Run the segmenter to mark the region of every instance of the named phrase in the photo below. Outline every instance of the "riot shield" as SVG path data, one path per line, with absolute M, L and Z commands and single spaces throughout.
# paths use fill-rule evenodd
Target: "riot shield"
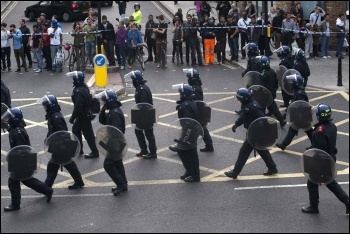
M 303 173 L 308 180 L 316 184 L 328 184 L 334 181 L 337 174 L 335 161 L 329 154 L 324 151 L 317 149 L 313 148 L 308 150 L 304 152 L 301 161 Z
M 199 119 L 199 123 L 203 125 L 206 125 L 211 122 L 211 108 L 208 104 L 203 101 L 195 101 L 197 107 Z
M 316 110 L 315 106 L 314 108 L 309 102 L 299 100 L 294 102 L 290 104 L 287 110 L 287 120 L 290 124 L 293 129 L 297 130 L 297 131 L 301 129 L 305 131 L 310 129 L 313 125 L 317 123 Z
M 168 132 L 168 137 L 171 145 L 175 143 L 173 142 L 177 143 L 177 148 L 181 149 L 182 150 L 189 150 L 197 147 L 201 142 L 204 134 L 203 129 L 200 123 L 193 119 L 187 118 L 182 118 L 175 121 L 171 124 L 169 129 Z
M 249 89 L 251 92 L 252 96 L 260 105 L 263 109 L 265 109 L 272 104 L 273 100 L 273 98 L 271 92 L 266 88 L 262 86 L 258 85 L 254 85 L 249 88 Z
M 18 180 L 26 180 L 31 178 L 35 174 L 39 167 L 40 163 L 40 159 L 37 155 L 36 150 L 30 146 L 24 145 L 20 145 L 11 149 L 8 153 L 6 157 L 3 157 L 3 162 L 4 168 L 7 174 L 12 178 Z
M 294 88 L 293 90 L 291 75 L 300 75 L 300 74 L 297 70 L 293 69 L 289 69 L 283 74 L 282 79 L 282 86 L 281 86 L 286 93 L 290 95 L 294 95 Z
M 4 118 L 2 117 L 6 112 L 9 109 L 7 105 L 3 103 L 1 103 L 1 129 L 2 128 L 4 132 L 9 128 L 8 121 Z
M 260 85 L 260 76 L 259 72 L 255 71 L 250 71 L 246 73 L 243 78 L 243 87 L 248 89 L 251 86 L 256 85 Z
M 282 90 L 282 78 L 284 73 L 288 70 L 285 66 L 281 65 L 276 69 L 275 73 L 276 72 L 277 77 L 279 85 L 281 88 Z
M 247 135 L 247 139 L 250 145 L 254 148 L 260 150 L 264 150 L 270 147 L 275 145 L 278 141 L 280 136 L 281 136 L 281 130 L 280 125 L 278 121 L 272 118 L 268 117 L 262 117 L 257 119 L 251 123 L 248 129 Z
M 120 160 L 125 156 L 128 150 L 128 145 L 123 133 L 117 128 L 113 126 L 107 125 L 105 125 L 98 129 L 97 133 L 96 131 L 96 135 L 95 142 L 100 154 L 104 156 L 108 159 L 115 161 Z
M 61 165 L 65 165 L 71 163 L 75 157 L 79 155 L 81 147 L 79 140 L 72 132 L 66 131 L 59 131 L 52 134 L 46 139 L 45 144 L 44 150 L 49 160 L 53 163 Z
M 154 107 L 153 105 L 146 103 L 139 103 L 132 107 L 129 116 L 130 123 L 131 123 L 133 127 L 139 130 L 148 130 L 153 128 L 155 123 L 159 122 L 158 121 L 159 115 L 158 117 L 158 112 Z

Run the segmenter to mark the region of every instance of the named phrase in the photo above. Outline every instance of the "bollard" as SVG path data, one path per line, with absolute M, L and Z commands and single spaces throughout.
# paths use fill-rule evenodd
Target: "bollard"
M 337 82 L 337 86 L 343 86 L 342 81 L 342 59 L 340 55 L 338 58 L 338 74 L 337 78 L 338 78 Z

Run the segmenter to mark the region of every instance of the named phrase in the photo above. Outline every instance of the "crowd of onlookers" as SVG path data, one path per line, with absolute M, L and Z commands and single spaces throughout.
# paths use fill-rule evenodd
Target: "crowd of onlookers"
M 308 24 L 303 19 L 303 8 L 299 2 L 294 2 L 290 12 L 278 8 L 270 7 L 266 21 L 264 12 L 258 12 L 250 0 L 242 12 L 235 3 L 231 4 L 227 1 L 219 1 L 216 7 L 218 19 L 211 15 L 211 7 L 207 1 L 194 1 L 197 14 L 184 16 L 180 7 L 172 22 L 173 62 L 177 47 L 180 51 L 181 65 L 183 62 L 182 43 L 185 43 L 185 56 L 186 65 L 196 66 L 213 64 L 215 53 L 219 64 L 224 63 L 228 59 L 232 61 L 239 61 L 239 39 L 241 47 L 241 59 L 246 59 L 245 45 L 250 42 L 255 42 L 258 46 L 261 55 L 271 56 L 272 52 L 270 46 L 271 42 L 278 49 L 281 45 L 296 46 L 306 51 L 306 58 L 330 58 L 329 47 L 330 36 L 335 33 L 337 40 L 337 46 L 336 57 L 343 57 L 342 49 L 347 43 L 345 30 L 346 22 L 344 13 L 340 13 L 336 21 L 335 31 L 331 31 L 330 16 L 318 5 L 310 15 Z M 72 31 L 68 30 L 69 34 L 73 37 L 73 48 L 77 57 L 77 70 L 83 70 L 87 67 L 92 67 L 96 48 L 97 34 L 101 38 L 104 50 L 110 66 L 114 66 L 117 62 L 121 69 L 131 68 L 130 58 L 135 56 L 137 46 L 145 42 L 148 48 L 148 61 L 154 61 L 160 63 L 160 53 L 163 48 L 166 52 L 166 46 L 162 48 L 161 42 L 167 41 L 167 35 L 168 23 L 166 23 L 163 15 L 157 16 L 158 22 L 154 22 L 153 15 L 149 14 L 145 29 L 141 29 L 142 15 L 140 3 L 134 3 L 134 12 L 129 17 L 125 17 L 125 12 L 127 1 L 118 1 L 120 17 L 119 24 L 116 28 L 108 21 L 106 15 L 102 16 L 102 26 L 98 29 L 98 13 L 91 9 L 88 16 L 83 23 L 74 22 Z M 26 71 L 33 66 L 32 53 L 37 62 L 35 72 L 41 73 L 44 69 L 54 71 L 62 71 L 62 66 L 57 66 L 57 55 L 63 48 L 62 27 L 57 20 L 57 15 L 47 20 L 46 15 L 42 13 L 31 31 L 26 25 L 24 19 L 20 19 L 19 28 L 14 24 L 10 24 L 10 30 L 7 29 L 7 24 L 3 22 L 1 26 L 1 47 L 2 71 L 11 71 L 11 58 L 10 39 L 13 39 L 12 46 L 16 60 L 17 67 L 16 71 L 20 72 L 22 68 Z M 225 48 L 228 43 L 230 50 L 230 58 L 226 58 Z M 197 37 L 198 32 L 202 39 L 203 50 L 200 49 L 200 42 Z

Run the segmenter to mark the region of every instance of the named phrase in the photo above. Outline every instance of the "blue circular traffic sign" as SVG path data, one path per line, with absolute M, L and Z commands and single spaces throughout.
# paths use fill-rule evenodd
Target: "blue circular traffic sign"
M 94 63 L 96 67 L 97 66 L 100 67 L 105 66 L 106 62 L 106 57 L 102 54 L 98 54 L 100 55 L 96 55 L 94 59 Z

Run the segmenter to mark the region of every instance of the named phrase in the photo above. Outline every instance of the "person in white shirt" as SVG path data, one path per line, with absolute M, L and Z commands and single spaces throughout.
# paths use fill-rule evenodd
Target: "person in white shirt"
M 57 51 L 58 53 L 59 47 L 62 47 L 63 38 L 62 37 L 62 32 L 61 28 L 59 28 L 57 24 L 57 20 L 53 20 L 52 23 L 52 27 L 48 29 L 48 33 L 50 36 L 50 46 L 52 62 L 52 71 L 55 72 L 56 70 L 56 68 L 54 62 Z M 62 70 L 62 68 L 59 69 Z
M 320 26 L 320 30 L 322 33 L 322 39 L 321 43 L 322 43 L 321 47 L 322 55 L 324 59 L 328 58 L 332 58 L 331 57 L 329 53 L 329 49 L 330 31 L 330 16 L 327 12 L 324 17 L 324 21 L 322 21 Z
M 243 48 L 249 41 L 247 31 L 249 23 L 250 25 L 251 19 L 249 18 L 247 18 L 247 14 L 246 12 L 242 12 L 242 18 L 238 20 L 238 22 L 237 24 L 240 31 L 241 43 L 241 48 L 242 58 L 240 59 L 245 59 L 246 57 L 246 52 Z
M 2 23 L 1 26 L 1 55 L 2 67 L 2 71 L 5 71 L 7 67 L 8 71 L 11 71 L 11 61 L 10 57 L 11 53 L 10 42 L 8 37 L 10 33 L 7 29 L 6 30 L 7 24 L 6 23 Z

